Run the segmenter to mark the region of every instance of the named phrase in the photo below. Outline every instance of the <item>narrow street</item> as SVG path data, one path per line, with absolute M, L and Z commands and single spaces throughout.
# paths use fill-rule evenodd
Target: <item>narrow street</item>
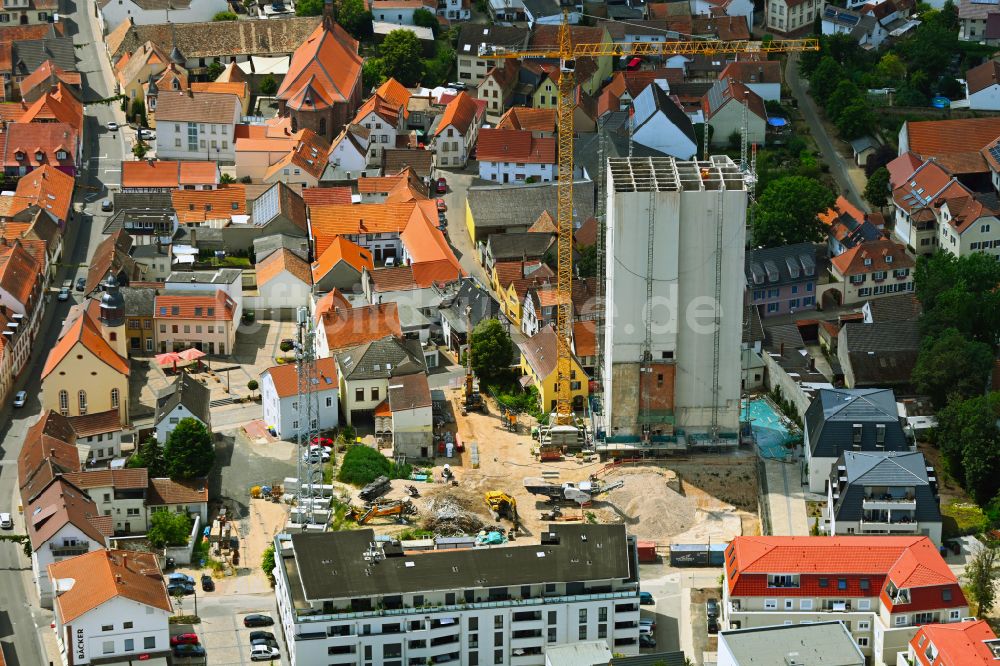
M 836 149 L 833 142 L 840 139 L 830 137 L 821 120 L 815 104 L 798 74 L 798 53 L 793 53 L 788 56 L 786 63 L 785 78 L 821 154 L 823 161 L 827 163 L 841 193 L 852 203 L 865 212 L 870 212 L 870 208 L 862 193 L 863 189 L 858 187 L 850 172 L 859 170 L 853 163 L 846 162 Z
M 107 104 L 87 104 L 85 108 L 82 167 L 77 177 L 73 215 L 67 226 L 62 263 L 52 284 L 56 289 L 62 280 L 86 275 L 88 258 L 102 238 L 103 216 L 92 218 L 90 213 L 99 211 L 99 201 L 107 196 L 107 186 L 119 184 L 120 162 L 124 153 L 124 139 L 121 132 L 111 133 L 105 128 L 111 120 L 123 121 L 120 108 Z M 34 607 L 33 593 L 27 593 L 31 584 L 30 563 L 23 555 L 19 544 L 0 541 L 0 598 L 13 602 L 0 605 L 0 639 L 4 645 L 7 663 L 13 666 L 47 665 L 52 657 L 43 652 L 39 631 L 49 632 L 50 613 Z M 0 406 L 0 504 L 6 512 L 9 501 L 14 503 L 10 511 L 16 512 L 17 459 L 26 429 L 34 423 L 40 412 L 40 372 L 48 350 L 54 346 L 62 321 L 70 308 L 80 297 L 76 291 L 70 301 L 59 303 L 51 291 L 47 296 L 46 310 L 31 357 L 15 388 L 28 391 L 28 404 L 14 413 L 10 405 Z M 84 99 L 88 101 L 104 99 L 113 93 L 102 39 L 95 39 L 92 19 L 86 14 L 89 6 L 80 0 L 71 0 L 64 4 L 65 13 L 61 17 L 77 48 L 78 67 L 82 74 Z

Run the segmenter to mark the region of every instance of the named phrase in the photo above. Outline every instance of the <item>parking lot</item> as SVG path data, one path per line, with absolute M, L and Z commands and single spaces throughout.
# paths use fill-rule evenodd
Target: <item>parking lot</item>
M 253 629 L 243 627 L 243 619 L 249 613 L 264 613 L 276 619 L 277 615 L 273 598 L 263 596 L 251 599 L 244 595 L 212 597 L 207 595 L 204 599 L 199 595 L 199 611 L 202 623 L 195 625 L 171 625 L 171 635 L 186 633 L 196 633 L 206 652 L 205 658 L 175 658 L 175 664 L 198 666 L 209 664 L 213 666 L 244 666 L 251 663 L 250 654 L 250 633 L 256 629 L 273 633 L 281 651 L 281 658 L 259 663 L 278 664 L 287 664 L 285 644 L 278 625 Z

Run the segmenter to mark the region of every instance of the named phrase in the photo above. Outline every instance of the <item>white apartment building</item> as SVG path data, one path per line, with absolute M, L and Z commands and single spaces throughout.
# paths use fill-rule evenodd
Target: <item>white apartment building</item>
M 574 641 L 603 640 L 614 653 L 638 655 L 639 583 L 635 544 L 622 525 L 557 524 L 541 535 L 541 544 L 513 544 L 500 547 L 409 552 L 397 541 L 377 540 L 372 529 L 325 533 L 280 534 L 276 539 L 275 594 L 291 665 L 328 664 L 332 666 L 372 664 L 387 666 L 449 662 L 460 665 L 543 666 L 546 647 Z
M 124 666 L 139 663 L 155 666 L 167 666 L 170 655 L 169 620 L 173 608 L 159 567 L 153 554 L 118 550 L 102 550 L 72 558 L 49 566 L 49 575 L 55 583 L 54 629 L 64 664 L 79 666 L 90 664 Z
M 295 363 L 270 367 L 261 374 L 260 387 L 264 422 L 281 439 L 293 441 L 300 428 L 306 425 L 301 423 L 298 400 L 298 373 Z M 315 377 L 318 381 L 313 387 L 318 413 L 316 427 L 320 430 L 328 430 L 339 426 L 339 385 L 337 378 L 335 360 L 331 357 L 318 359 L 315 363 Z
M 932 623 L 955 623 L 968 615 L 968 604 L 956 577 L 929 538 L 921 536 L 763 537 L 736 537 L 725 551 L 725 580 L 723 586 L 722 629 L 749 629 L 778 625 L 804 624 L 837 620 L 844 624 L 865 656 L 876 666 L 896 665 L 897 654 L 907 650 L 907 644 L 921 625 Z
M 974 197 L 960 197 L 946 200 L 940 207 L 938 228 L 939 238 L 938 244 L 941 249 L 957 257 L 967 256 L 973 253 L 986 253 L 1000 260 L 1000 210 L 995 210 Z
M 157 157 L 163 159 L 194 160 L 204 160 L 235 164 L 235 125 L 241 121 L 242 108 L 240 100 L 236 95 L 200 92 L 184 93 L 161 95 L 158 99 L 155 115 L 156 123 L 156 136 L 155 140 Z
M 644 416 L 651 434 L 672 435 L 676 426 L 690 433 L 707 433 L 715 426 L 721 435 L 738 432 L 741 369 L 740 346 L 745 279 L 743 275 L 747 194 L 737 165 L 726 156 L 713 156 L 709 162 L 682 161 L 671 158 L 619 158 L 608 160 L 607 282 L 608 324 L 605 329 L 605 385 L 604 424 L 607 435 L 638 437 L 644 433 L 639 421 Z M 716 346 L 715 315 L 720 315 L 717 397 L 713 359 Z M 715 309 L 715 295 L 717 286 L 722 300 Z M 647 305 L 647 286 L 652 288 L 652 302 Z M 647 368 L 640 367 L 648 352 Z
M 205 292 L 209 295 L 215 295 L 216 291 L 221 289 L 236 304 L 232 319 L 237 326 L 241 322 L 243 303 L 243 291 L 242 270 L 232 268 L 221 268 L 214 271 L 193 271 L 173 272 L 166 278 L 163 293 L 178 292 Z
M 64 474 L 66 479 L 88 494 L 100 513 L 111 518 L 115 535 L 145 534 L 147 530 L 146 494 L 149 482 L 147 469 L 143 468 L 112 469 L 82 471 Z

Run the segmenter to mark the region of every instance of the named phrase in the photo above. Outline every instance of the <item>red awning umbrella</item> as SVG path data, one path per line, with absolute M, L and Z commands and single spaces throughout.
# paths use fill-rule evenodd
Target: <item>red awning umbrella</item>
M 190 348 L 183 351 L 178 354 L 181 359 L 189 361 L 195 361 L 207 355 L 203 352 L 195 348 Z
M 172 365 L 174 370 L 176 370 L 177 362 L 184 359 L 177 352 L 166 352 L 155 356 L 155 360 L 159 366 L 163 367 Z

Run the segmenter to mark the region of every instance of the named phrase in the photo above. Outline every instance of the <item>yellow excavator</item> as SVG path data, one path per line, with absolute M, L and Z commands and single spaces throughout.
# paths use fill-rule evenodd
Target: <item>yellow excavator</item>
M 408 500 L 403 501 L 397 500 L 384 503 L 376 503 L 368 505 L 363 508 L 352 506 L 346 515 L 348 519 L 354 520 L 360 525 L 365 524 L 373 518 L 387 516 L 398 516 L 401 520 L 404 516 L 416 514 L 416 507 Z
M 519 523 L 516 499 L 502 491 L 489 491 L 484 496 L 485 503 L 496 521 L 505 518 L 515 523 L 515 525 Z

